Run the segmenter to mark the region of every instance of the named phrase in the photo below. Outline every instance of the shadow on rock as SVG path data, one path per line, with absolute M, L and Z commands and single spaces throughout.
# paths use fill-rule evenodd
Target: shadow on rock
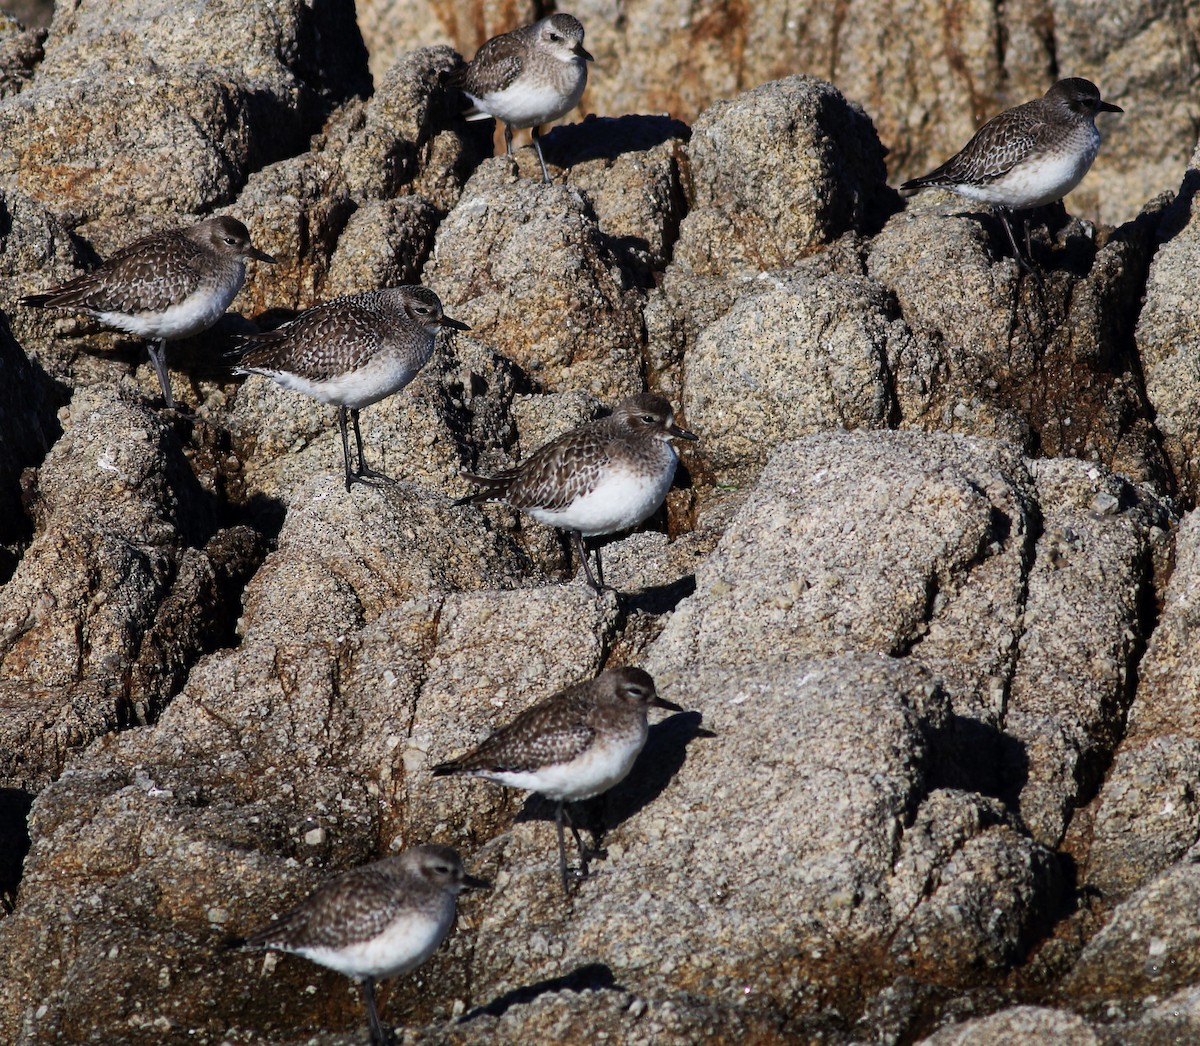
M 1002 801 L 1015 813 L 1018 809 L 1017 800 L 1028 779 L 1029 762 L 1024 743 L 991 725 L 968 717 L 952 716 L 945 727 L 932 730 L 930 735 L 931 755 L 931 788 L 950 788 L 976 792 Z
M 31 845 L 27 821 L 34 795 L 21 789 L 11 788 L 0 788 L 0 912 L 11 911 L 21 876 L 24 859 Z
M 619 606 L 624 613 L 639 612 L 654 615 L 660 615 L 673 612 L 682 600 L 692 595 L 696 590 L 695 574 L 690 574 L 670 584 L 648 587 L 636 592 L 619 594 Z
M 598 117 L 590 113 L 582 122 L 557 127 L 541 139 L 543 150 L 548 161 L 557 166 L 570 166 L 597 159 L 615 160 L 620 154 L 646 151 L 673 139 L 689 140 L 691 129 L 682 121 L 661 115 L 627 115 L 619 117 Z
M 627 777 L 604 795 L 570 804 L 571 815 L 577 828 L 588 831 L 596 842 L 589 855 L 603 857 L 602 839 L 606 832 L 618 826 L 652 803 L 664 790 L 686 761 L 688 743 L 699 737 L 709 738 L 717 736 L 700 726 L 702 718 L 698 711 L 680 712 L 649 727 L 647 742 Z M 556 804 L 535 793 L 531 796 L 513 822 L 554 821 Z
M 566 990 L 578 992 L 593 990 L 605 990 L 622 991 L 627 990 L 616 983 L 611 969 L 603 963 L 592 963 L 580 967 L 562 976 L 548 979 L 507 992 L 483 1006 L 477 1007 L 463 1016 L 461 1023 L 466 1023 L 483 1016 L 499 1017 L 513 1006 L 527 1004 L 543 994 L 554 993 Z
M 626 779 L 613 788 L 604 798 L 603 828 L 610 831 L 638 813 L 660 795 L 686 762 L 688 745 L 697 738 L 712 738 L 718 735 L 701 727 L 702 717 L 699 711 L 684 711 L 650 726 L 646 745 Z

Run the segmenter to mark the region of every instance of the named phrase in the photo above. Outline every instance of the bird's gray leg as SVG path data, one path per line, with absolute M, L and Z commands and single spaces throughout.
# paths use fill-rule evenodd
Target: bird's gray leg
M 165 406 L 169 409 L 174 409 L 175 405 L 173 398 L 168 370 L 165 361 L 165 339 L 155 339 L 148 342 L 148 352 L 150 361 L 157 375 L 164 398 Z
M 384 1029 L 379 1017 L 374 994 L 374 978 L 364 978 L 362 982 L 362 989 L 367 1009 L 373 1043 L 377 1046 L 389 1046 L 391 1039 Z
M 380 480 L 391 483 L 390 477 L 369 467 L 365 461 L 364 448 L 359 423 L 359 410 L 353 408 L 349 413 L 353 425 L 358 457 L 358 468 L 354 478 L 361 480 L 367 478 Z
M 1036 275 L 1031 263 L 1032 254 L 1030 250 L 1030 260 L 1026 260 L 1019 247 L 1008 219 L 1008 210 L 999 208 L 998 213 L 1013 250 L 1014 256 L 1020 268 L 1031 275 Z M 1026 222 L 1025 229 L 1028 244 L 1028 226 Z
M 543 184 L 551 184 L 551 179 L 544 158 L 540 141 L 540 130 L 538 126 L 534 126 L 531 131 L 532 140 L 537 152 L 543 175 Z
M 603 587 L 592 574 L 587 558 L 587 554 L 582 535 L 580 531 L 572 530 L 571 532 L 581 560 L 583 565 L 588 584 L 598 593 L 603 591 Z
M 513 135 L 511 125 L 506 122 L 505 125 L 504 133 L 506 148 L 506 156 L 511 157 L 512 153 L 512 139 Z
M 565 850 L 565 845 L 563 828 L 564 810 L 564 801 L 558 799 L 556 809 L 556 823 L 559 852 L 559 865 L 560 875 L 563 891 L 565 896 L 569 894 Z
M 358 458 L 358 466 L 357 476 L 361 477 L 368 474 L 370 471 L 366 465 L 359 421 L 359 415 L 360 413 L 358 409 L 350 409 L 350 417 L 352 422 L 355 439 Z
M 588 868 L 588 862 L 589 852 L 585 847 L 579 832 L 572 817 L 569 804 L 564 802 L 563 807 L 563 811 L 567 826 L 569 827 L 576 842 L 580 857 L 581 877 L 586 877 Z
M 351 468 L 347 424 L 347 408 L 341 404 L 338 408 L 338 424 L 343 447 L 345 471 L 345 486 L 348 493 L 351 489 L 353 474 Z M 355 429 L 357 435 L 357 419 L 355 419 Z

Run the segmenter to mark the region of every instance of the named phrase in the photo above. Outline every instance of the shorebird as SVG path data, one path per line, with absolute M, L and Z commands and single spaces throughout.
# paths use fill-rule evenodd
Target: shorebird
M 506 155 L 512 156 L 512 128 L 530 128 L 546 185 L 551 182 L 540 144 L 539 125 L 559 119 L 578 105 L 587 81 L 587 62 L 594 58 L 583 46 L 584 28 L 576 17 L 560 12 L 486 41 L 469 64 L 452 75 L 451 80 L 475 105 L 465 115 L 466 120 L 497 118 L 505 123 Z
M 346 872 L 321 886 L 302 903 L 250 937 L 230 941 L 230 945 L 291 952 L 350 977 L 361 984 L 370 1024 L 372 1043 L 384 1046 L 389 1040 L 380 1021 L 373 988 L 378 981 L 405 973 L 426 961 L 446 937 L 454 923 L 457 895 L 465 888 L 484 888 L 490 884 L 467 874 L 458 853 L 447 846 L 424 845 Z
M 444 328 L 469 331 L 468 325 L 444 315 L 442 304 L 435 292 L 420 286 L 401 286 L 341 297 L 310 309 L 277 330 L 247 337 L 235 355 L 238 361 L 234 372 L 262 374 L 285 387 L 338 407 L 338 424 L 343 447 L 346 491 L 350 491 L 353 482 L 368 477 L 385 477 L 366 466 L 358 412 L 406 386 L 431 357 L 437 333 Z M 352 421 L 359 468 L 351 469 L 346 413 Z
M 235 218 L 220 216 L 139 239 L 122 248 L 94 270 L 44 292 L 23 296 L 19 304 L 84 313 L 109 327 L 148 339 L 148 355 L 157 375 L 167 409 L 175 406 L 165 359 L 165 342 L 188 338 L 210 328 L 220 319 L 245 281 L 245 261 L 253 259 L 274 264 L 275 259 L 251 245 L 248 229 Z
M 1066 78 L 1055 83 L 1043 97 L 1006 110 L 985 123 L 959 152 L 930 173 L 903 183 L 899 191 L 908 195 L 929 187 L 945 188 L 974 201 L 996 206 L 1017 259 L 1024 269 L 1032 271 L 1021 255 L 1006 212 L 1029 210 L 1061 199 L 1078 185 L 1094 162 L 1101 140 L 1094 118 L 1101 112 L 1124 112 L 1118 105 L 1103 100 L 1096 85 L 1083 78 Z
M 619 403 L 610 416 L 576 427 L 545 445 L 516 466 L 488 478 L 467 472 L 464 476 L 484 489 L 459 500 L 457 504 L 497 501 L 508 504 L 540 522 L 569 531 L 576 543 L 588 583 L 598 592 L 603 588 L 588 565 L 584 538 L 615 533 L 640 524 L 658 509 L 671 485 L 679 461 L 670 439 L 697 440 L 697 436 L 675 424 L 672 406 L 663 398 L 650 394 L 638 394 Z M 600 554 L 597 548 L 597 572 L 601 574 Z
M 580 852 L 581 873 L 586 873 L 587 854 L 565 804 L 597 796 L 626 778 L 648 737 L 647 711 L 650 705 L 681 712 L 682 708 L 657 696 L 653 679 L 644 671 L 633 666 L 607 670 L 594 679 L 574 685 L 527 708 L 506 725 L 497 729 L 475 749 L 432 768 L 433 776 L 459 775 L 483 778 L 507 786 L 538 793 L 555 801 L 560 876 L 564 893 L 569 892 L 563 826 L 565 813 Z

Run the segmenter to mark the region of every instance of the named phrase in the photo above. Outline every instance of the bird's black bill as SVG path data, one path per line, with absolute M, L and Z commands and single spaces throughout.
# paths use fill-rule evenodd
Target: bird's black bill
M 467 324 L 447 316 L 443 315 L 440 321 L 441 326 L 464 331 L 470 331 L 471 327 Z
M 467 874 L 464 874 L 463 881 L 464 888 L 469 889 L 491 889 L 493 884 L 489 881 L 484 879 Z
M 583 58 L 587 61 L 594 61 L 594 57 L 581 45 L 577 45 L 574 50 L 575 54 Z
M 257 260 L 273 264 L 277 263 L 276 258 L 256 248 L 250 247 L 245 252 L 247 256 Z
M 671 436 L 691 441 L 696 441 L 700 438 L 695 434 L 674 424 L 667 429 Z
M 1124 112 L 1123 108 L 1113 103 L 1103 101 L 1100 103 L 1099 110 L 1102 111 L 1120 113 Z
M 657 707 L 677 712 L 682 712 L 686 710 L 681 706 L 657 695 L 651 700 L 650 704 Z

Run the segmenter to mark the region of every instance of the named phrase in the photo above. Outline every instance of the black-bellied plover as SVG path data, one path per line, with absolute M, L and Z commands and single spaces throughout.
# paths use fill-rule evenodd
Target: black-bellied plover
M 401 286 L 341 297 L 306 311 L 277 330 L 247 337 L 237 355 L 236 372 L 262 374 L 285 387 L 338 407 L 338 424 L 343 445 L 346 490 L 350 491 L 353 480 L 382 476 L 366 466 L 359 423 L 359 410 L 394 393 L 408 384 L 431 357 L 437 332 L 444 328 L 470 330 L 465 324 L 444 315 L 442 304 L 436 293 L 421 286 Z M 357 471 L 351 468 L 346 413 L 352 420 L 358 459 Z
M 508 724 L 499 728 L 473 750 L 431 769 L 434 776 L 458 775 L 479 777 L 512 787 L 535 792 L 555 801 L 560 875 L 564 892 L 569 891 L 563 829 L 565 804 L 599 795 L 626 778 L 648 737 L 647 711 L 650 705 L 681 712 L 680 707 L 657 696 L 653 679 L 644 671 L 633 666 L 607 670 L 594 679 L 574 685 L 527 708 Z M 586 854 L 577 829 L 566 815 L 580 852 L 581 874 L 586 871 Z
M 426 961 L 446 937 L 454 923 L 457 895 L 465 888 L 483 888 L 489 884 L 466 873 L 459 854 L 448 846 L 424 845 L 344 873 L 321 886 L 302 903 L 261 930 L 229 944 L 294 953 L 361 982 L 374 1044 L 381 1046 L 389 1041 L 378 1016 L 374 993 L 375 982 L 407 972 Z
M 675 424 L 672 407 L 664 398 L 651 394 L 639 394 L 622 401 L 608 416 L 571 430 L 540 448 L 515 467 L 489 477 L 466 473 L 465 477 L 484 489 L 459 501 L 480 504 L 495 501 L 508 504 L 540 522 L 569 531 L 576 543 L 588 583 L 599 592 L 603 588 L 589 567 L 583 538 L 617 533 L 643 522 L 660 507 L 672 483 L 679 460 L 670 439 L 697 440 L 697 436 Z M 600 554 L 597 548 L 597 573 L 601 575 Z
M 545 183 L 551 180 L 541 149 L 539 126 L 558 119 L 578 106 L 587 80 L 587 62 L 594 58 L 583 46 L 584 28 L 576 17 L 560 12 L 486 41 L 466 67 L 453 74 L 450 80 L 474 102 L 474 108 L 466 113 L 468 121 L 494 117 L 505 123 L 506 154 L 511 156 L 512 128 L 530 128 Z
M 674 423 L 674 412 L 665 398 L 644 393 L 622 400 L 609 416 L 581 425 L 540 447 L 515 467 L 490 476 L 463 474 L 483 489 L 458 500 L 458 504 L 500 501 L 543 523 L 568 531 L 574 538 L 588 583 L 598 592 L 603 587 L 590 570 L 583 539 L 630 529 L 654 514 L 670 488 L 679 459 L 670 440 L 698 438 Z M 601 576 L 600 551 L 596 548 L 596 573 Z
M 50 290 L 21 297 L 20 304 L 85 313 L 105 325 L 147 339 L 149 356 L 160 383 L 167 408 L 175 407 L 165 357 L 165 343 L 193 336 L 215 325 L 245 282 L 245 262 L 250 259 L 274 263 L 275 259 L 251 245 L 248 229 L 237 219 L 220 215 L 184 228 L 173 229 L 142 238 L 120 249 L 99 267 Z
M 1083 78 L 1066 78 L 1055 83 L 1043 97 L 1006 110 L 985 123 L 961 150 L 932 172 L 904 183 L 900 188 L 905 195 L 930 187 L 944 188 L 975 201 L 996 206 L 1019 263 L 1027 269 L 1005 212 L 1027 210 L 1057 201 L 1075 188 L 1090 169 L 1102 140 L 1094 121 L 1099 112 L 1123 112 L 1121 107 L 1103 100 L 1096 85 Z

